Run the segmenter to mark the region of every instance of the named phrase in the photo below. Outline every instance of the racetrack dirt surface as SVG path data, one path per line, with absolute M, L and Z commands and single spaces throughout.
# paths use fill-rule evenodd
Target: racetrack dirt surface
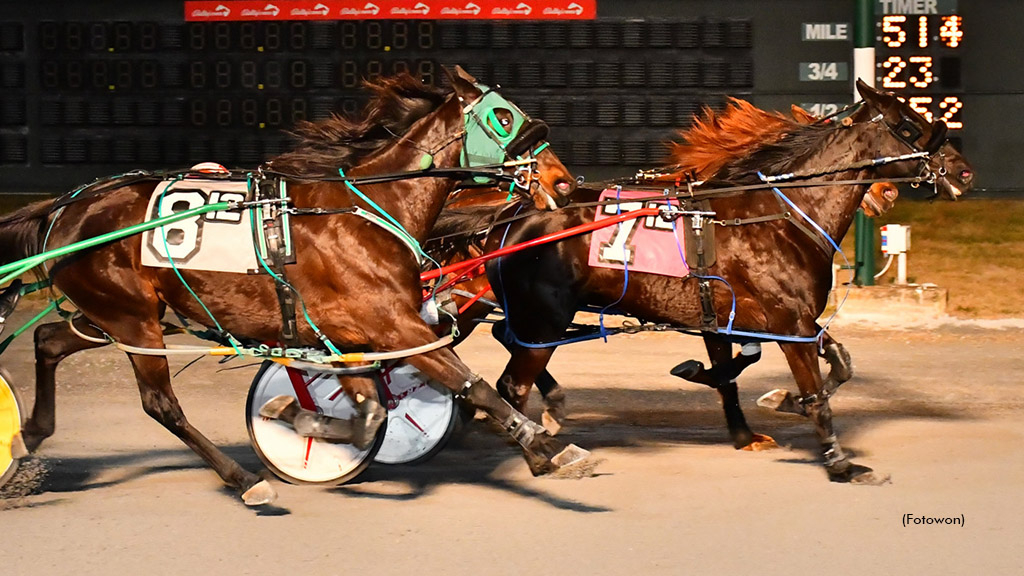
M 372 467 L 353 484 L 332 489 L 274 484 L 280 496 L 274 506 L 248 510 L 186 446 L 145 415 L 125 355 L 112 349 L 83 352 L 65 362 L 58 373 L 57 432 L 24 467 L 0 504 L 2 575 L 69 574 L 454 574 L 507 575 L 540 574 L 622 575 L 661 574 L 1024 574 L 1019 546 L 1024 536 L 1023 331 L 954 324 L 919 330 L 884 330 L 862 325 L 838 325 L 831 331 L 852 353 L 856 373 L 832 401 L 840 438 L 860 463 L 892 475 L 892 483 L 877 488 L 828 483 L 808 421 L 798 417 L 768 412 L 754 405 L 755 398 L 776 387 L 796 390 L 778 346 L 765 346 L 764 359 L 740 377 L 741 401 L 753 429 L 775 437 L 784 448 L 758 453 L 735 451 L 729 442 L 716 392 L 669 376 L 667 371 L 681 360 L 706 357 L 699 339 L 669 334 L 642 334 L 564 347 L 556 353 L 550 369 L 567 389 L 571 414 L 564 436 L 606 459 L 593 478 L 562 480 L 531 477 L 517 449 L 492 433 L 486 423 L 474 422 L 432 461 L 417 467 Z M 177 392 L 190 421 L 250 470 L 262 467 L 248 443 L 244 420 L 245 397 L 256 367 L 217 373 L 218 363 L 206 358 L 174 379 Z M 458 350 L 467 363 L 493 383 L 507 357 L 482 329 Z M 3 363 L 28 405 L 32 383 L 31 336 L 24 336 L 3 356 Z M 903 525 L 903 514 L 963 518 L 964 525 Z M 540 406 L 535 395 L 528 415 L 537 418 Z M 30 315 L 25 306 L 10 324 Z M 176 358 L 172 371 L 188 362 Z

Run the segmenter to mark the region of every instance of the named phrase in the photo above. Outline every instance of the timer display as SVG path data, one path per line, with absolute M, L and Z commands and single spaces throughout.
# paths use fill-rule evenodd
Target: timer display
M 876 56 L 878 73 L 875 85 L 907 95 L 910 104 L 930 121 L 943 120 L 950 130 L 963 130 L 964 103 L 960 95 L 962 88 L 960 51 L 965 38 L 963 17 L 957 14 L 880 14 L 877 19 Z M 911 11 L 922 6 L 912 3 L 906 7 Z M 881 3 L 883 7 L 894 8 L 894 3 Z

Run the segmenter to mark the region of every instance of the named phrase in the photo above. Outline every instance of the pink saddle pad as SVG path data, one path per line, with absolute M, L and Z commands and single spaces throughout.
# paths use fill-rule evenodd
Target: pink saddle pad
M 621 222 L 592 232 L 589 256 L 589 266 L 617 269 L 627 269 L 632 272 L 642 272 L 683 278 L 690 272 L 684 258 L 685 251 L 683 225 L 681 221 L 668 222 L 655 215 Z M 611 204 L 598 207 L 595 220 L 600 221 L 616 215 L 649 207 L 664 206 L 667 201 L 678 207 L 678 201 L 674 199 L 641 202 L 634 199 L 649 198 L 654 194 L 650 191 L 619 191 L 607 188 L 600 196 L 600 200 L 620 200 L 619 205 Z

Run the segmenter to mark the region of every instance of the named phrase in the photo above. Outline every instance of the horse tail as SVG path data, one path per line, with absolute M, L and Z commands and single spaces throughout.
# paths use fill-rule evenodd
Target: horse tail
M 45 226 L 53 204 L 55 200 L 51 199 L 34 203 L 8 214 L 0 216 L 0 265 L 9 263 L 38 254 L 40 252 Z

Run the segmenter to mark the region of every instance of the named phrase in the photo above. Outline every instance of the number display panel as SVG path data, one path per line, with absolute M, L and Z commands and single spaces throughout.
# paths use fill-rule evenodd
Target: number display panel
M 962 98 L 963 88 L 961 53 L 965 42 L 964 17 L 959 14 L 883 14 L 877 16 L 876 59 L 879 68 L 876 85 L 908 95 L 910 103 L 930 120 L 942 119 L 953 132 L 963 129 L 964 103 Z

